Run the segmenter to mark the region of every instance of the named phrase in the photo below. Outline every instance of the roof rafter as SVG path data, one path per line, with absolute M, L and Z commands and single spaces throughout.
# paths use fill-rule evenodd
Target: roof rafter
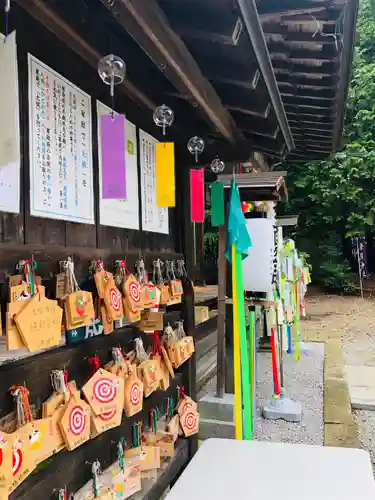
M 196 62 L 185 45 L 172 29 L 164 13 L 155 0 L 117 0 L 111 7 L 107 0 L 101 0 L 116 20 L 129 34 L 178 90 L 184 95 L 190 95 L 206 119 L 216 131 L 220 132 L 224 138 L 233 143 L 244 138 L 227 110 L 226 110 L 211 84 L 204 76 Z

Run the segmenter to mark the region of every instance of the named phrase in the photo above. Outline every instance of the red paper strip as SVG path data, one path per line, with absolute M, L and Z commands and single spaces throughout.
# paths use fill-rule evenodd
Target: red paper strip
M 191 220 L 193 222 L 204 222 L 204 168 L 200 169 L 194 169 L 190 170 L 190 188 Z
M 277 361 L 276 343 L 275 336 L 275 332 L 274 328 L 271 328 L 271 339 L 272 361 L 273 380 L 274 388 L 274 393 L 275 397 L 280 395 L 280 389 L 278 372 Z

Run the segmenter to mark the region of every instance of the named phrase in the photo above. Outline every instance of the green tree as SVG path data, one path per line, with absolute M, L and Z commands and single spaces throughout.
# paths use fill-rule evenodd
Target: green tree
M 347 258 L 350 254 L 349 237 L 374 233 L 375 195 L 375 64 L 375 26 L 370 0 L 364 0 L 360 6 L 351 86 L 349 92 L 346 118 L 344 130 L 344 143 L 343 154 L 338 154 L 327 161 L 320 161 L 301 164 L 290 163 L 279 167 L 288 169 L 288 183 L 291 201 L 284 207 L 285 213 L 298 213 L 300 217 L 296 237 L 299 248 L 310 255 L 313 268 L 313 279 L 331 289 L 342 289 L 349 288 L 353 279 L 353 273 Z

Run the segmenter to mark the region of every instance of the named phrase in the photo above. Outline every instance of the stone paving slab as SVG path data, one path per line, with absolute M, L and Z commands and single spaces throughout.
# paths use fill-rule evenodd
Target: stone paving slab
M 352 408 L 354 409 L 375 410 L 375 367 L 352 365 L 348 365 L 346 368 L 346 375 L 348 383 L 350 399 Z

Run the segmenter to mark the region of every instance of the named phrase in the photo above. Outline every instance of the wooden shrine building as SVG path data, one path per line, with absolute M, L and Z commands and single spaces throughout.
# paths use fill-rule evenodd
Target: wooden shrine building
M 116 259 L 125 259 L 131 268 L 141 256 L 150 271 L 154 259 L 169 260 L 185 259 L 188 277 L 195 281 L 202 275 L 202 232 L 191 224 L 189 172 L 191 168 L 207 166 L 207 178 L 213 178 L 208 165 L 217 156 L 227 164 L 226 173 L 232 173 L 232 166 L 252 162 L 264 170 L 273 159 L 289 158 L 295 160 L 323 159 L 339 148 L 349 84 L 358 1 L 336 0 L 11 0 L 9 18 L 0 12 L 0 33 L 9 34 L 16 30 L 17 67 L 7 70 L 6 61 L 0 64 L 0 279 L 4 291 L 1 304 L 4 330 L 7 277 L 15 273 L 18 262 L 32 257 L 38 262 L 38 271 L 48 291 L 62 259 L 73 257 L 78 281 L 86 278 L 89 261 L 100 259 L 111 270 Z M 34 112 L 37 106 L 34 91 L 41 73 L 67 86 L 72 94 L 82 97 L 81 131 L 69 116 L 64 117 L 70 125 L 68 135 L 81 133 L 92 169 L 91 189 L 76 202 L 85 214 L 80 220 L 41 210 L 39 198 L 44 190 L 40 162 L 35 153 L 38 130 Z M 109 349 L 120 344 L 126 351 L 139 331 L 135 325 L 116 329 L 112 335 L 96 337 L 73 346 L 63 346 L 28 357 L 12 356 L 3 349 L 0 356 L 0 418 L 14 409 L 8 390 L 14 384 L 26 384 L 33 405 L 37 407 L 50 395 L 50 372 L 55 369 L 67 369 L 80 388 L 91 372 L 86 359 L 96 353 L 102 363 L 107 362 Z M 100 187 L 99 114 L 112 106 L 109 89 L 98 76 L 98 62 L 107 54 L 117 55 L 126 62 L 126 78 L 115 89 L 114 110 L 124 115 L 133 126 L 130 152 L 135 161 L 134 200 L 127 213 L 109 209 L 102 201 Z M 116 459 L 116 442 L 122 435 L 131 440 L 133 418 L 124 418 L 121 426 L 103 434 L 71 452 L 60 452 L 27 478 L 11 495 L 11 499 L 38 500 L 65 486 L 73 493 L 91 477 L 90 463 L 97 458 L 105 468 Z M 152 160 L 150 151 L 157 140 L 175 142 L 176 207 L 170 208 L 162 220 L 153 199 L 153 213 L 146 194 Z M 197 439 L 178 439 L 175 456 L 157 478 L 138 498 L 158 499 L 184 468 L 196 450 Z M 168 397 L 175 397 L 178 386 L 184 386 L 187 394 L 196 397 L 196 362 L 194 357 L 180 367 L 167 392 L 157 391 L 146 400 L 140 418 L 147 424 L 150 409 L 157 407 L 165 414 Z M 164 325 L 183 318 L 186 332 L 201 339 L 216 327 L 217 321 L 211 315 L 208 322 L 196 325 L 194 315 L 194 291 L 186 280 L 183 303 L 168 308 L 164 316 Z M 18 121 L 19 128 L 11 138 L 19 150 L 16 178 L 2 178 L 6 131 Z M 175 120 L 164 136 L 153 120 L 154 110 L 164 103 L 174 111 Z M 187 148 L 187 142 L 193 135 L 204 139 L 204 149 L 196 163 Z M 16 121 L 7 122 L 3 112 L 11 96 L 19 110 Z M 9 87 L 9 73 L 18 75 L 18 88 Z M 19 203 L 19 208 L 9 209 L 12 200 Z

